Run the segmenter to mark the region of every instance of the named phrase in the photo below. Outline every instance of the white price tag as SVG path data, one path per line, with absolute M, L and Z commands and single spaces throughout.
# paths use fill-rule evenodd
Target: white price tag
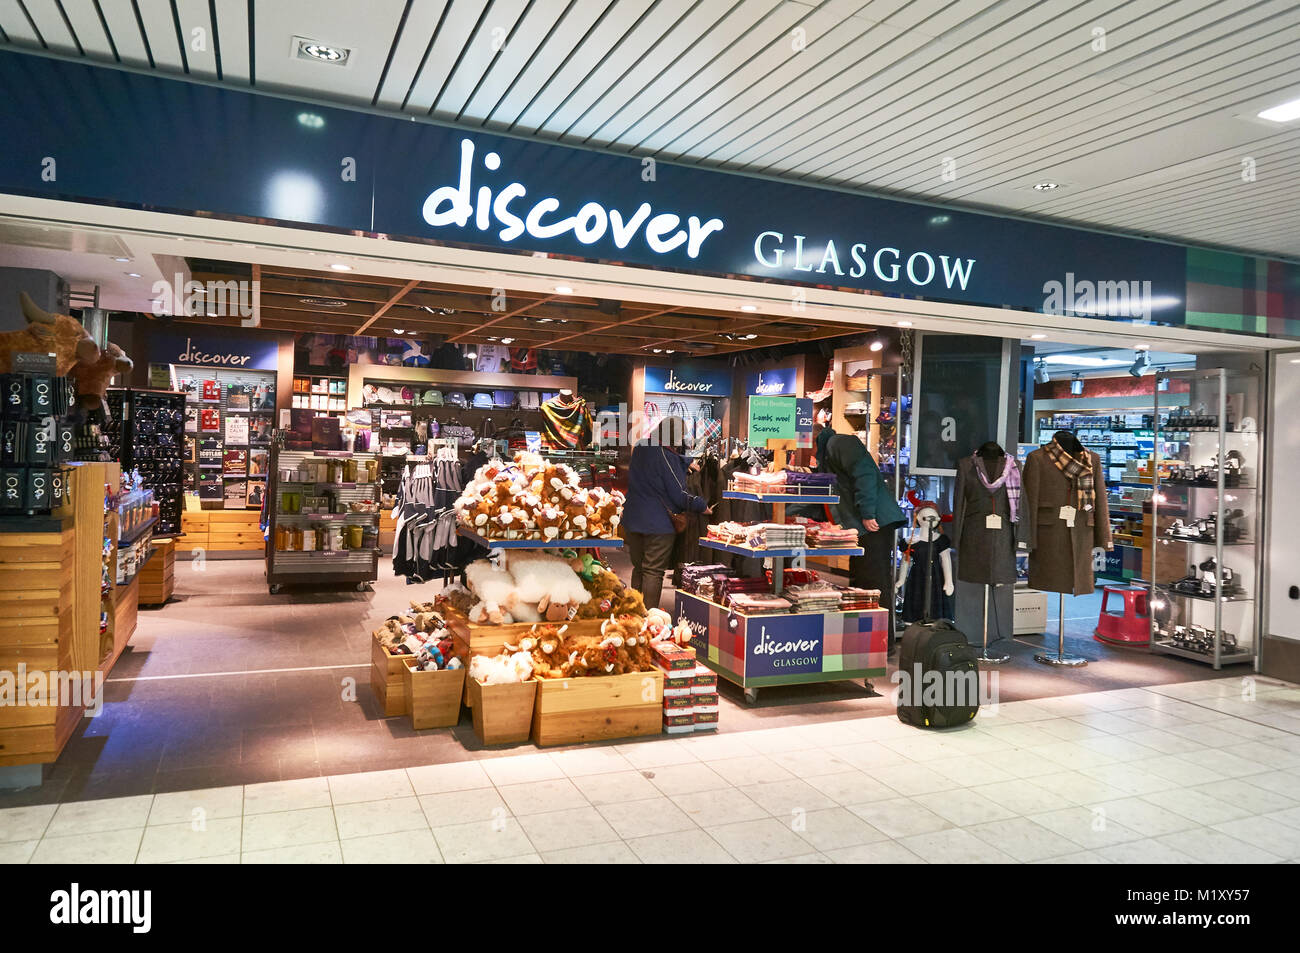
M 1066 505 L 1060 508 L 1060 517 L 1071 529 L 1074 525 L 1074 518 L 1077 511 L 1075 507 Z
M 1002 518 L 996 514 L 991 514 L 986 517 L 986 528 L 992 530 L 998 530 L 1002 528 Z

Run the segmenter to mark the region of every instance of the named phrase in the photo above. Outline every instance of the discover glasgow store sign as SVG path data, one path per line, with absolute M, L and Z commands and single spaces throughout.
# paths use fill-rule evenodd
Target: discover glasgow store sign
M 485 248 L 549 253 L 624 264 L 844 288 L 1049 313 L 1048 284 L 1066 280 L 1116 283 L 1145 290 L 1144 310 L 1091 306 L 1076 314 L 1181 325 L 1187 284 L 1187 249 L 1180 246 L 574 148 L 340 108 L 309 105 L 259 94 L 6 51 L 0 53 L 0 127 L 6 131 L 6 148 L 0 155 L 0 191 L 176 212 L 201 212 Z M 157 129 L 184 130 L 163 155 L 157 151 Z

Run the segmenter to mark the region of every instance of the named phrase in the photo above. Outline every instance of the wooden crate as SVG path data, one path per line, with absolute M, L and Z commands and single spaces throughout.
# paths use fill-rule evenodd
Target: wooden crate
M 540 746 L 571 744 L 660 733 L 662 729 L 663 707 L 663 672 L 656 669 L 650 672 L 629 673 L 624 675 L 542 680 L 538 682 L 532 730 L 533 739 Z
M 380 709 L 385 717 L 393 717 L 406 714 L 408 710 L 406 688 L 403 678 L 403 660 L 409 656 L 391 654 L 381 642 L 374 638 L 372 645 L 371 687 L 379 703 Z
M 516 644 L 532 630 L 533 623 L 516 623 L 497 625 L 472 623 L 464 616 L 451 610 L 442 610 L 452 636 L 457 645 L 457 654 L 468 653 L 467 657 L 478 655 L 493 657 L 502 653 L 504 643 Z M 560 623 L 569 625 L 568 635 L 579 636 L 599 636 L 602 619 L 594 619 Z
M 452 670 L 418 671 L 414 668 L 415 660 L 409 656 L 401 659 L 402 675 L 412 727 L 418 730 L 439 727 L 453 727 L 458 723 L 466 673 L 465 667 Z
M 520 683 L 485 685 L 467 676 L 466 687 L 471 703 L 474 731 L 484 745 L 492 745 L 523 742 L 530 738 L 538 682 L 534 680 Z

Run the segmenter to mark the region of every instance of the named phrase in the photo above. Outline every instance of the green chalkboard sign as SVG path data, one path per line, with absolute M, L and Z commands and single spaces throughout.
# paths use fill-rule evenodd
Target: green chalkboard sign
M 774 397 L 750 396 L 749 403 L 748 437 L 751 445 L 762 446 L 768 439 L 791 440 L 796 439 L 797 421 L 797 399 L 793 397 Z

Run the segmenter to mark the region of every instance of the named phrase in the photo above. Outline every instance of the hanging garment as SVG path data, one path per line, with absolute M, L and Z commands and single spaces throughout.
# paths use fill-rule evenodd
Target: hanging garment
M 537 349 L 521 347 L 509 349 L 510 370 L 515 373 L 531 373 L 536 371 L 538 367 Z
M 972 456 L 959 460 L 954 493 L 954 516 L 951 526 L 952 540 L 958 556 L 957 579 L 978 584 L 1003 584 L 1016 582 L 1015 553 L 1021 523 L 1013 522 L 1007 485 L 1001 480 L 1007 466 L 1016 467 L 1013 457 L 1003 456 L 1003 463 L 984 461 L 988 476 L 994 484 L 1003 483 L 992 489 L 986 488 L 976 468 L 976 458 Z M 990 517 L 996 517 L 997 527 L 990 526 Z
M 1079 508 L 1082 488 L 1055 464 L 1047 452 L 1041 449 L 1030 453 L 1025 462 L 1023 477 L 1022 520 L 1025 524 L 1024 537 L 1029 549 L 1029 585 L 1035 589 L 1079 595 L 1091 593 L 1095 587 L 1092 553 L 1094 547 L 1109 547 L 1112 541 L 1108 510 L 1100 459 L 1094 452 L 1083 451 L 1091 461 L 1087 471 L 1094 486 L 1102 489 L 1093 495 L 1094 504 L 1090 510 Z
M 541 405 L 543 442 L 551 449 L 587 449 L 591 444 L 593 424 L 590 410 L 585 399 L 575 395 L 567 396 L 559 394 Z
M 474 370 L 482 373 L 500 373 L 506 369 L 509 361 L 509 349 L 500 345 L 488 344 L 477 347 L 478 356 Z

